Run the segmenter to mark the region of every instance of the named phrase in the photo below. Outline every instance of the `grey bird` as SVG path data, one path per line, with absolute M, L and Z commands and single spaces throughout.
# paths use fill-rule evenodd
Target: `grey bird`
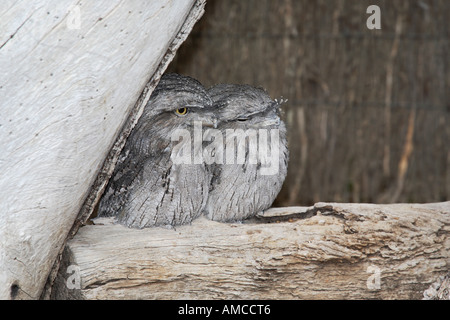
M 224 149 L 217 147 L 208 149 L 215 155 L 213 163 L 207 165 L 212 175 L 212 179 L 207 203 L 203 215 L 212 220 L 226 222 L 241 221 L 263 211 L 271 206 L 279 192 L 286 176 L 289 155 L 286 136 L 286 128 L 280 117 L 280 104 L 272 99 L 264 89 L 246 85 L 220 84 L 209 89 L 208 93 L 219 113 L 220 123 L 218 127 L 222 132 Z M 245 160 L 239 161 L 239 150 L 244 150 Z M 221 138 L 217 136 L 209 140 L 214 141 Z
M 190 136 L 179 139 L 174 133 L 180 131 L 192 135 L 195 121 L 206 127 L 216 126 L 216 118 L 211 99 L 202 85 L 196 79 L 176 74 L 166 74 L 161 79 L 145 107 L 142 115 L 133 129 L 121 153 L 112 176 L 99 205 L 99 217 L 115 216 L 118 222 L 132 228 L 141 228 L 159 226 L 171 227 L 178 225 L 188 224 L 200 215 L 206 203 L 211 177 L 204 164 L 191 161 L 180 163 L 174 161 L 174 156 L 181 152 L 188 153 L 192 151 L 191 160 L 201 149 L 191 148 Z

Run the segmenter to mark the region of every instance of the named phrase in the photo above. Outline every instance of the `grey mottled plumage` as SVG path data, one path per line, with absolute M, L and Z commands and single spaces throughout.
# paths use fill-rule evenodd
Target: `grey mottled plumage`
M 236 161 L 232 164 L 220 164 L 214 163 L 208 166 L 212 174 L 212 180 L 207 203 L 204 214 L 210 219 L 218 221 L 239 221 L 252 216 L 270 207 L 281 189 L 287 172 L 288 154 L 285 126 L 279 116 L 279 104 L 271 99 L 264 90 L 247 85 L 240 85 L 222 84 L 210 88 L 208 92 L 215 106 L 219 111 L 219 117 L 221 121 L 218 128 L 223 132 L 223 136 L 226 136 L 227 129 L 241 129 L 245 131 L 251 129 L 256 133 L 260 129 L 265 129 L 269 136 L 266 145 L 271 145 L 270 132 L 274 129 L 279 129 L 279 145 L 276 151 L 279 151 L 278 166 L 273 174 L 263 175 L 261 171 L 264 166 L 260 158 L 253 164 L 249 162 L 249 145 L 246 146 L 246 160 L 242 165 Z M 258 139 L 261 138 L 258 132 Z
M 116 216 L 119 222 L 129 227 L 141 228 L 156 226 L 172 226 L 190 223 L 194 219 L 200 215 L 206 203 L 211 175 L 205 170 L 205 164 L 175 164 L 171 157 L 174 146 L 182 142 L 171 141 L 171 136 L 175 129 L 185 129 L 192 133 L 193 127 L 193 121 L 201 121 L 204 126 L 212 126 L 215 122 L 215 118 L 212 108 L 212 103 L 204 88 L 197 80 L 176 74 L 168 74 L 163 76 L 151 96 L 140 119 L 131 133 L 122 151 L 114 172 L 99 205 L 99 216 Z M 186 110 L 182 108 L 187 108 L 186 115 L 180 115 Z

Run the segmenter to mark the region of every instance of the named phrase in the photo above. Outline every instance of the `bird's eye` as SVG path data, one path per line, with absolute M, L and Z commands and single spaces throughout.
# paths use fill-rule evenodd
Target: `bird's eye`
M 178 115 L 183 116 L 187 114 L 188 110 L 188 108 L 187 108 L 183 107 L 185 108 L 180 108 L 175 110 L 175 113 Z

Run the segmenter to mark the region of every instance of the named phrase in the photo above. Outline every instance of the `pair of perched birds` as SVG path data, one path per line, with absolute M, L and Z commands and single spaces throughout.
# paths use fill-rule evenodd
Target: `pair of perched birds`
M 129 227 L 140 228 L 159 226 L 172 226 L 188 224 L 203 214 L 211 220 L 226 222 L 241 221 L 270 207 L 280 190 L 287 172 L 288 153 L 285 126 L 280 117 L 279 103 L 271 99 L 265 90 L 247 85 L 220 84 L 206 90 L 201 83 L 190 77 L 177 74 L 166 74 L 162 78 L 150 97 L 141 117 L 132 131 L 120 155 L 114 172 L 107 186 L 99 206 L 99 216 L 115 216 L 118 222 Z M 180 152 L 179 144 L 186 143 L 184 153 L 192 146 L 191 141 L 174 141 L 173 133 L 177 130 L 194 134 L 194 122 L 201 123 L 204 130 L 216 130 L 215 140 L 218 132 L 226 135 L 230 130 L 257 133 L 258 149 L 268 150 L 276 156 L 277 170 L 269 174 L 262 174 L 265 164 L 259 153 L 255 161 L 248 161 L 253 147 L 249 141 L 245 144 L 245 161 L 228 163 L 222 161 L 229 146 L 208 150 L 220 158 L 212 163 L 178 163 L 174 161 L 175 153 Z M 201 147 L 192 147 L 194 155 L 205 152 L 207 143 L 203 140 Z M 267 131 L 269 137 L 260 137 L 263 130 Z M 274 129 L 279 135 L 269 135 Z M 236 157 L 237 151 L 231 151 Z

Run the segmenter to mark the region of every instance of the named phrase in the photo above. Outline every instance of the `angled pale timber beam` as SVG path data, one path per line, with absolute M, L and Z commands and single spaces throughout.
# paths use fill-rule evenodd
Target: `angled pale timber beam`
M 142 1 L 59 1 L 6 2 L 0 6 L 0 162 L 0 299 L 38 299 L 68 236 L 73 235 L 90 214 L 114 167 L 115 162 L 127 136 L 139 117 L 151 93 L 179 46 L 186 38 L 195 22 L 203 15 L 205 0 L 172 1 L 168 0 Z
M 52 295 L 52 299 L 422 299 L 424 290 L 441 277 L 446 275 L 450 266 L 450 202 L 427 204 L 397 204 L 387 205 L 319 203 L 309 208 L 276 208 L 257 218 L 242 224 L 218 223 L 201 218 L 188 225 L 171 230 L 160 228 L 137 230 L 114 224 L 109 219 L 95 220 L 96 225 L 83 226 L 66 247 Z

